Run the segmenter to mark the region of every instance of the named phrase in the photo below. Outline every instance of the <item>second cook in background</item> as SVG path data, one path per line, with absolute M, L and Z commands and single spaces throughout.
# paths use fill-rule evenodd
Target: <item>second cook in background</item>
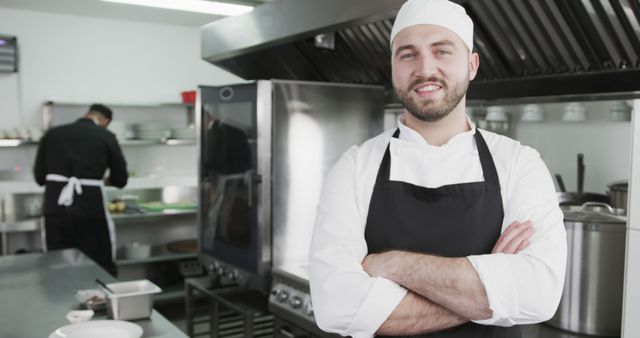
M 362 338 L 378 335 L 422 335 L 430 337 L 520 337 L 518 325 L 542 322 L 552 317 L 560 301 L 566 266 L 566 234 L 552 179 L 538 152 L 504 136 L 478 129 L 465 114 L 466 90 L 478 72 L 479 58 L 473 51 L 473 23 L 462 6 L 446 0 L 408 0 L 398 13 L 391 33 L 392 77 L 395 90 L 406 109 L 397 121 L 399 126 L 348 150 L 329 172 L 320 200 L 310 254 L 310 285 L 317 325 L 325 331 Z
M 44 206 L 46 241 L 47 250 L 77 248 L 115 276 L 117 272 L 115 264 L 115 232 L 113 222 L 106 209 L 103 177 L 109 168 L 108 184 L 121 188 L 127 184 L 128 178 L 126 162 L 115 135 L 106 129 L 114 116 L 110 108 L 100 104 L 93 104 L 85 116 L 72 123 L 52 128 L 41 139 L 34 167 L 35 181 L 40 185 L 45 185 L 45 195 Z

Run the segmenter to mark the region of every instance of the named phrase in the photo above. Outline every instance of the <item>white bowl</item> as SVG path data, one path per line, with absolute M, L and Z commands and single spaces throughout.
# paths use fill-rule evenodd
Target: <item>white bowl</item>
M 570 122 L 580 122 L 586 120 L 586 108 L 582 104 L 575 102 L 567 104 L 564 109 L 564 113 L 562 119 L 563 121 Z
M 73 324 L 88 321 L 94 316 L 94 311 L 92 310 L 71 310 L 73 311 L 69 311 L 66 315 L 66 318 L 69 322 Z
M 618 101 L 611 107 L 609 115 L 609 121 L 631 121 L 632 107 L 624 101 Z
M 487 108 L 486 120 L 489 121 L 508 121 L 508 118 L 507 113 L 505 108 L 501 106 L 491 106 Z
M 522 108 L 523 113 L 521 117 L 521 121 L 528 122 L 541 122 L 545 120 L 544 112 L 541 105 L 536 104 L 528 104 Z
M 130 259 L 140 259 L 149 257 L 151 253 L 151 245 L 143 243 L 135 242 L 125 244 L 124 248 L 124 252 L 125 258 Z

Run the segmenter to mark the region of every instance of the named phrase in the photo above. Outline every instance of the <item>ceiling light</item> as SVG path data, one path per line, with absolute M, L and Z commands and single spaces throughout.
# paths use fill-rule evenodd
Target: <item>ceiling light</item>
M 135 5 L 161 8 L 175 10 L 212 14 L 216 15 L 233 16 L 243 14 L 254 9 L 252 6 L 240 5 L 214 1 L 196 0 L 101 0 L 103 1 Z

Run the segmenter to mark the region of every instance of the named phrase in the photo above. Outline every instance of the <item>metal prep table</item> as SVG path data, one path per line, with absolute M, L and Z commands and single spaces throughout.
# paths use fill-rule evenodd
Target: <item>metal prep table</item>
M 16 255 L 0 257 L 0 337 L 7 338 L 30 337 L 46 337 L 57 328 L 69 324 L 65 317 L 66 313 L 78 305 L 75 295 L 76 291 L 82 289 L 93 289 L 97 287 L 94 279 L 99 278 L 106 282 L 117 281 L 89 258 L 75 248 L 44 253 Z M 150 318 L 142 320 L 132 321 L 143 328 L 143 337 L 154 338 L 187 338 L 187 336 L 164 317 L 154 310 Z

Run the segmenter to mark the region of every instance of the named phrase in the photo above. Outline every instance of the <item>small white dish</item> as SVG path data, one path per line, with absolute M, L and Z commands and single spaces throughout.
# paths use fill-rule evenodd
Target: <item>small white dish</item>
M 142 336 L 143 332 L 142 328 L 137 324 L 125 321 L 115 320 L 98 320 L 73 324 L 61 327 L 57 329 L 49 335 L 49 338 L 125 338 L 139 338 Z
M 626 122 L 631 120 L 632 107 L 624 101 L 617 101 L 611 108 L 609 114 L 609 121 L 621 121 Z
M 535 104 L 526 104 L 522 109 L 523 113 L 521 117 L 521 121 L 526 122 L 541 122 L 545 120 L 545 116 L 544 111 L 541 105 Z
M 486 121 L 499 121 L 501 122 L 508 121 L 508 118 L 507 113 L 505 108 L 501 106 L 491 106 L 487 108 Z
M 69 311 L 66 315 L 66 319 L 72 324 L 89 321 L 94 315 L 94 311 L 92 310 L 71 310 L 73 311 Z
M 127 259 L 141 259 L 149 257 L 151 253 L 151 245 L 146 243 L 134 242 L 130 242 L 132 243 L 127 243 L 124 247 L 124 254 Z
M 581 122 L 586 120 L 586 108 L 581 104 L 576 102 L 572 102 L 565 106 L 563 115 L 562 120 L 566 122 Z

